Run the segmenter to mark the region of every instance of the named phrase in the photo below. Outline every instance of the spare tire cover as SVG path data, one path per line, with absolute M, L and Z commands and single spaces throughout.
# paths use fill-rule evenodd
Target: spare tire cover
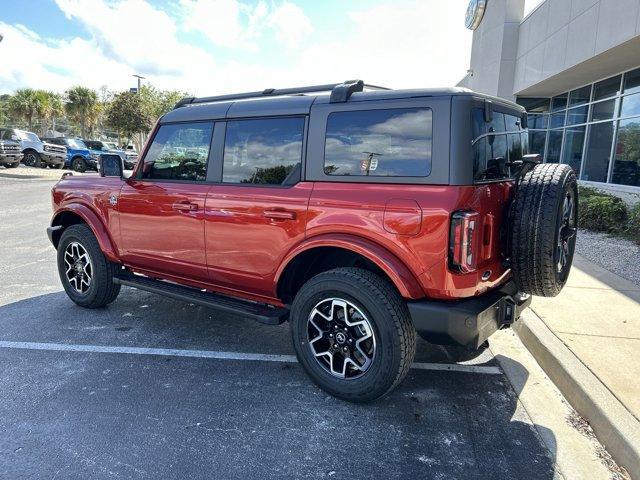
M 567 280 L 571 266 L 575 249 L 577 226 L 578 193 L 576 176 L 569 165 L 552 163 L 537 165 L 522 178 L 516 189 L 510 212 L 509 244 L 510 263 L 514 280 L 522 291 L 529 294 L 547 297 L 554 297 L 560 292 Z

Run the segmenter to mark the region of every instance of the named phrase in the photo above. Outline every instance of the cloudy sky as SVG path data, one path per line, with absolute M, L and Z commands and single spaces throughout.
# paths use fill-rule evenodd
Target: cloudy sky
M 0 32 L 5 38 L 0 44 L 0 93 L 9 93 L 18 88 L 30 87 L 61 91 L 76 84 L 120 90 L 135 85 L 134 73 L 139 73 L 159 88 L 176 88 L 199 96 L 275 87 L 334 82 L 359 77 L 368 82 L 397 88 L 454 85 L 468 69 L 472 33 L 463 26 L 467 0 L 83 0 L 0 0 Z M 537 0 L 527 0 L 527 11 L 536 6 Z

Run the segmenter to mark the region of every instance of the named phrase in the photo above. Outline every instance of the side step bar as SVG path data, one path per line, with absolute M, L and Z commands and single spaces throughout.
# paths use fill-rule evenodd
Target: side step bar
M 114 278 L 114 282 L 167 297 L 208 307 L 221 311 L 249 317 L 261 323 L 273 325 L 281 324 L 288 319 L 289 309 L 274 307 L 269 305 L 243 300 L 220 294 L 207 292 L 194 288 L 183 286 L 165 281 L 157 280 L 125 272 L 123 272 Z

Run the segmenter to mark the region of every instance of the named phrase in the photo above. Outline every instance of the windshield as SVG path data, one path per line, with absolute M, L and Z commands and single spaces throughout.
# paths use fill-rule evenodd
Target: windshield
M 39 137 L 35 134 L 31 132 L 16 130 L 16 133 L 18 137 L 22 140 L 33 141 L 38 142 L 40 141 Z
M 113 150 L 117 150 L 119 149 L 116 143 L 112 142 L 103 142 L 103 145 L 107 148 Z
M 84 143 L 83 141 L 75 139 L 65 139 L 65 141 L 66 145 L 74 149 L 87 149 L 87 147 Z

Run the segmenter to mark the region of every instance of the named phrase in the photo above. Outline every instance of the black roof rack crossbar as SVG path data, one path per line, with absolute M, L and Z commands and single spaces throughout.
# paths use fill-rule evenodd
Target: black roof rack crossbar
M 351 80 L 337 84 L 328 84 L 300 87 L 278 89 L 270 88 L 261 91 L 205 97 L 186 97 L 182 99 L 175 105 L 174 109 L 187 105 L 199 103 L 206 103 L 268 97 L 274 96 L 297 95 L 326 91 L 331 91 L 330 102 L 346 102 L 352 93 L 361 91 L 365 88 L 380 90 L 389 90 L 389 88 L 366 84 L 361 80 Z

